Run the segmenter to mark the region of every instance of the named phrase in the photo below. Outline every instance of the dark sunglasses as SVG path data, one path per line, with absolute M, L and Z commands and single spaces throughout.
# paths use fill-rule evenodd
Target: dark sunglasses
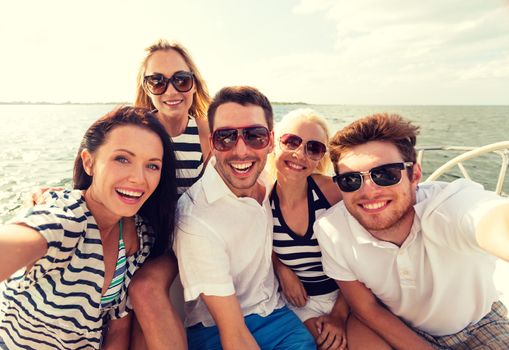
M 310 140 L 305 143 L 304 148 L 306 155 L 311 159 L 317 161 L 321 159 L 324 155 L 326 151 L 326 145 L 321 142 L 313 140 Z M 280 144 L 282 149 L 292 151 L 296 150 L 300 147 L 303 142 L 302 138 L 296 135 L 292 134 L 285 134 L 280 137 Z
M 395 185 L 401 182 L 402 176 L 402 170 L 413 166 L 414 162 L 403 162 L 399 163 L 393 163 L 381 165 L 364 172 L 350 172 L 334 176 L 334 180 L 343 192 L 353 192 L 359 190 L 362 186 L 363 182 L 363 178 L 365 175 L 369 175 L 371 179 L 376 185 L 384 187 Z
M 270 132 L 266 127 L 260 126 L 249 126 L 251 127 L 235 128 L 226 128 L 218 129 L 213 132 L 212 139 L 213 145 L 216 150 L 223 152 L 231 150 L 237 143 L 240 137 L 244 140 L 245 144 L 251 148 L 256 149 L 263 149 L 269 144 L 270 138 Z
M 194 75 L 192 72 L 182 71 L 178 71 L 169 78 L 165 78 L 163 74 L 157 74 L 145 76 L 143 82 L 144 86 L 148 91 L 154 95 L 161 95 L 165 93 L 168 87 L 168 84 L 171 83 L 175 89 L 179 92 L 187 92 L 191 90 L 193 86 L 194 82 Z

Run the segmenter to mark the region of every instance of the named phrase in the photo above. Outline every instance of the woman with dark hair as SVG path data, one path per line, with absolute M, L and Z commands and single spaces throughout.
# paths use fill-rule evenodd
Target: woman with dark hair
M 175 158 L 171 142 L 164 128 L 152 112 L 141 108 L 124 107 L 113 111 L 96 121 L 86 132 L 76 157 L 73 176 L 74 190 L 49 191 L 44 194 L 45 203 L 30 208 L 0 228 L 0 282 L 0 345 L 0 349 L 30 348 L 67 349 L 128 349 L 130 320 L 126 306 L 128 286 L 135 272 L 144 262 L 154 247 L 167 247 L 173 232 L 176 200 Z

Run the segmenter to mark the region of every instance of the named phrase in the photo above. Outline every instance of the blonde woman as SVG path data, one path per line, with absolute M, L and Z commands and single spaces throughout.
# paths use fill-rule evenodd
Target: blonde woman
M 176 159 L 178 192 L 181 194 L 201 177 L 210 152 L 209 141 L 209 131 L 207 119 L 207 111 L 210 100 L 207 87 L 198 69 L 189 53 L 182 45 L 164 40 L 159 40 L 146 49 L 147 54 L 139 67 L 135 105 L 151 109 L 164 126 L 170 136 L 175 149 Z M 187 349 L 183 325 L 168 296 L 168 291 L 178 272 L 176 260 L 171 251 L 151 260 L 136 276 L 129 291 L 131 300 L 139 325 L 135 322 L 133 331 L 132 348 L 141 349 L 148 347 L 152 349 Z
M 322 268 L 320 248 L 313 232 L 313 225 L 317 217 L 327 209 L 341 200 L 341 193 L 328 174 L 330 160 L 325 157 L 329 135 L 328 127 L 326 121 L 311 109 L 297 109 L 285 115 L 275 128 L 275 148 L 271 163 L 272 171 L 277 178 L 270 197 L 273 213 L 274 234 L 273 243 L 275 271 L 279 279 L 283 293 L 289 306 L 305 324 L 313 336 L 319 349 L 346 349 L 345 323 L 348 316 L 348 308 L 338 289 L 336 282 L 325 275 Z

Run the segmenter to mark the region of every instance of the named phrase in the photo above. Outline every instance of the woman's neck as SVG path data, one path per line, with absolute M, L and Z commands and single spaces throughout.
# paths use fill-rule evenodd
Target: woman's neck
M 296 180 L 285 177 L 278 173 L 277 176 L 277 186 L 276 190 L 281 204 L 285 204 L 290 206 L 294 206 L 302 202 L 307 196 L 308 185 L 307 182 L 307 178 L 300 179 Z
M 168 133 L 172 137 L 176 137 L 181 135 L 185 130 L 188 124 L 188 115 L 176 117 L 172 117 L 164 115 L 160 112 L 157 112 L 157 116 L 160 121 L 163 125 Z
M 99 201 L 95 198 L 93 192 L 89 190 L 85 190 L 83 193 L 84 198 L 88 208 L 92 214 L 98 226 L 102 238 L 111 232 L 115 230 L 121 217 L 114 214 L 109 210 Z

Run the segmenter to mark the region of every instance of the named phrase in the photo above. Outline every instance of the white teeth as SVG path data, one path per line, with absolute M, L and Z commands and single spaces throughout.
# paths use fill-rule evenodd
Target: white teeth
M 168 105 L 176 105 L 180 103 L 181 101 L 182 100 L 179 100 L 175 101 L 165 101 L 164 103 Z
M 303 166 L 296 164 L 292 162 L 287 162 L 288 167 L 292 168 L 296 170 L 303 170 L 304 168 Z
M 245 171 L 250 168 L 253 164 L 253 162 L 245 162 L 243 163 L 231 163 L 231 166 L 236 170 L 241 171 Z
M 378 202 L 376 203 L 363 204 L 362 206 L 366 209 L 373 210 L 378 209 L 384 206 L 385 206 L 386 202 Z
M 123 189 L 117 189 L 117 193 L 118 192 L 121 194 L 126 195 L 131 197 L 135 197 L 138 198 L 142 196 L 143 192 L 131 191 Z

